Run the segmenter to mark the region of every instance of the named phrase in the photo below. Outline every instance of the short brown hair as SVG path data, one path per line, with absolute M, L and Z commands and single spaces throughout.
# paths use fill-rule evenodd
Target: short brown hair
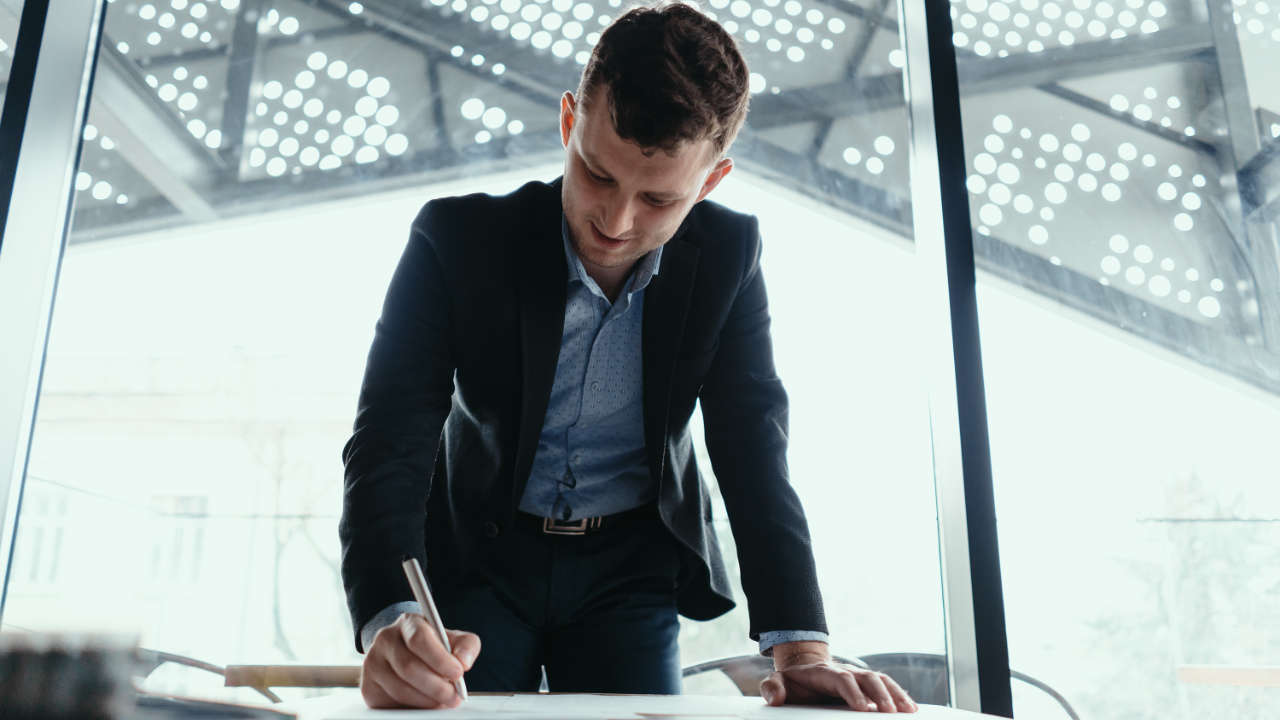
M 634 8 L 615 20 L 602 34 L 585 66 L 577 94 L 580 105 L 588 103 L 599 88 L 606 90 L 609 111 L 616 134 L 645 148 L 660 148 L 670 153 L 684 142 L 710 139 L 718 158 L 732 143 L 745 119 L 749 100 L 749 76 L 747 66 L 732 37 L 716 22 L 686 3 L 665 1 L 650 6 Z

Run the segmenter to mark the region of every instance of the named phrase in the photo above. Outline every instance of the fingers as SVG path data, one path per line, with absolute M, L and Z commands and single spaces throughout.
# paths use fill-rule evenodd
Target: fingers
M 887 677 L 875 672 L 868 672 L 855 675 L 867 699 L 875 703 L 877 711 L 892 713 L 897 711 L 896 705 L 883 679 Z
M 785 702 L 800 703 L 819 703 L 838 698 L 855 711 L 915 712 L 918 708 L 907 692 L 886 674 L 840 664 L 826 662 L 793 667 L 774 673 L 761 683 L 761 694 L 769 705 L 780 705 Z
M 398 687 L 401 683 L 383 657 L 374 653 L 372 646 L 364 661 L 360 678 L 360 689 L 367 706 L 371 708 L 426 707 L 437 707 L 438 703 L 422 698 L 413 698 L 410 693 L 399 690 Z
M 910 697 L 906 690 L 904 689 L 888 675 L 883 675 L 884 683 L 892 696 L 899 712 L 914 712 L 918 710 L 918 706 Z
M 425 627 L 406 631 L 405 625 L 415 625 L 411 616 L 403 616 L 396 623 L 379 631 L 369 649 L 363 665 L 360 684 L 362 695 L 367 705 L 372 708 L 403 707 L 427 708 L 454 707 L 461 703 L 451 678 L 442 675 L 422 657 L 422 651 L 409 643 L 425 643 Z M 447 663 L 461 675 L 463 664 L 460 660 L 444 652 L 437 636 L 434 644 Z M 478 638 L 462 643 L 467 653 L 478 652 Z
M 372 708 L 396 708 L 403 707 L 432 709 L 442 707 L 452 707 L 456 702 L 443 702 L 438 698 L 423 692 L 404 680 L 391 666 L 381 659 L 375 658 L 373 663 L 366 663 L 366 670 L 361 677 L 361 689 L 367 705 Z
M 402 614 L 394 624 L 399 629 L 404 645 L 424 662 L 437 674 L 451 680 L 459 679 L 463 674 L 464 666 L 457 658 L 446 651 L 441 643 L 436 630 L 429 625 L 424 617 L 414 614 Z
M 398 705 L 367 672 L 361 672 L 360 687 L 362 697 L 369 708 L 376 709 L 398 707 Z
M 787 698 L 786 685 L 780 672 L 774 672 L 761 682 L 761 695 L 768 705 L 775 706 L 779 706 L 785 704 Z
M 427 666 L 417 654 L 410 649 L 398 643 L 389 643 L 387 650 L 383 655 L 391 671 L 398 678 L 399 683 L 394 682 L 392 678 L 383 676 L 377 678 L 389 692 L 398 684 L 402 684 L 431 699 L 432 704 L 452 706 L 457 698 L 457 693 L 452 678 L 443 677 Z
M 465 670 L 470 670 L 481 649 L 481 642 L 479 636 L 471 632 L 451 630 L 447 631 L 452 649 L 452 653 Z
M 829 677 L 834 678 L 835 692 L 831 695 L 838 694 L 850 708 L 859 711 L 869 711 L 873 709 L 854 676 L 850 671 L 831 673 Z
M 770 675 L 766 682 L 776 678 L 783 686 L 782 701 L 798 704 L 827 704 L 838 698 L 854 710 L 864 711 L 873 710 L 850 669 L 844 666 L 825 662 L 788 668 Z

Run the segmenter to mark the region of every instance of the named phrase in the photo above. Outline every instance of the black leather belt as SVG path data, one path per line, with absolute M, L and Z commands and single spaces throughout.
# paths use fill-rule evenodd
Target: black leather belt
M 563 535 L 572 536 L 593 534 L 599 532 L 633 525 L 646 519 L 657 519 L 656 507 L 652 505 L 645 505 L 640 507 L 614 514 L 567 521 L 533 515 L 523 512 L 516 512 L 516 525 L 535 532 L 550 535 Z

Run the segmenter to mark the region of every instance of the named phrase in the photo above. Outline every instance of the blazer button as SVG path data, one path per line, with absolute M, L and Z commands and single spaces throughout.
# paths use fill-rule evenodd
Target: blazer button
M 485 521 L 483 525 L 483 530 L 486 537 L 492 539 L 498 537 L 500 533 L 500 529 L 497 523 L 492 521 Z

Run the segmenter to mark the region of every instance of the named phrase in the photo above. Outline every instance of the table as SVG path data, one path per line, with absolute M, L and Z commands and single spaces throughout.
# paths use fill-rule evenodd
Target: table
M 343 691 L 333 695 L 285 704 L 276 707 L 298 713 L 299 720 L 371 720 L 389 718 L 400 720 L 514 720 L 526 718 L 533 720 L 787 720 L 853 720 L 847 708 L 787 706 L 779 708 L 767 707 L 759 697 L 702 696 L 696 695 L 664 696 L 581 694 L 519 694 L 473 693 L 470 700 L 459 708 L 450 710 L 369 710 L 357 691 Z M 906 715 L 859 713 L 858 718 L 877 718 L 896 717 L 917 720 L 975 720 L 995 717 L 945 707 L 922 705 L 917 713 Z

